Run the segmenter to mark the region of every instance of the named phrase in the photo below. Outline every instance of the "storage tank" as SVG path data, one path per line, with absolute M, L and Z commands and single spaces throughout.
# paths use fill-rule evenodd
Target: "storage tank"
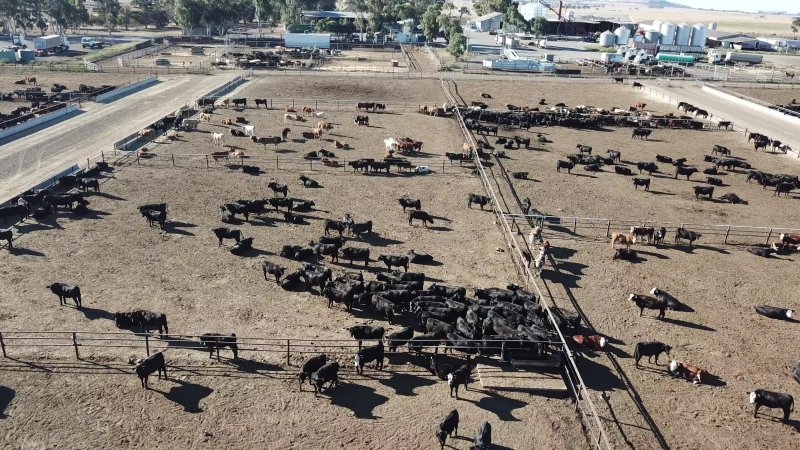
M 633 39 L 634 42 L 639 43 L 643 42 L 644 38 L 645 37 L 641 34 L 637 34 L 634 34 Z
M 17 58 L 17 53 L 13 50 L 7 49 L 4 49 L 0 50 L 0 62 L 8 63 L 12 64 L 16 62 Z
M 22 50 L 22 49 L 17 51 L 17 60 L 21 63 L 27 63 L 34 62 L 36 57 L 34 50 Z
M 659 41 L 660 37 L 660 33 L 656 31 L 648 31 L 646 32 L 645 33 L 645 40 L 650 43 L 656 43 Z
M 660 29 L 663 22 L 658 20 L 655 20 L 649 30 L 653 31 L 660 32 Z M 647 31 L 647 29 L 644 30 Z
M 692 28 L 688 23 L 685 22 L 678 25 L 676 30 L 675 45 L 680 45 L 685 46 L 690 44 L 690 39 Z
M 705 24 L 699 23 L 701 24 L 696 24 L 692 27 L 691 44 L 693 46 L 698 46 L 705 47 L 707 34 L 707 28 Z
M 660 28 L 661 38 L 661 43 L 667 45 L 673 45 L 675 41 L 676 26 L 670 22 L 663 22 Z
M 630 37 L 630 29 L 624 26 L 619 26 L 614 32 L 616 39 L 617 44 L 622 45 L 627 44 Z
M 600 34 L 599 41 L 599 45 L 602 47 L 606 47 L 615 45 L 616 41 L 616 35 L 610 31 L 605 31 Z

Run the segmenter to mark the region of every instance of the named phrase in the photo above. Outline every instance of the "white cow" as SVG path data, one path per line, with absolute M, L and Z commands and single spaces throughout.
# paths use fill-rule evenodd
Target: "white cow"
M 242 125 L 243 133 L 244 131 L 245 136 L 254 136 L 254 126 L 252 125 Z
M 324 112 L 315 112 L 311 114 L 316 118 L 323 118 L 325 114 Z
M 212 139 L 215 144 L 224 145 L 224 136 L 222 133 L 218 133 L 214 132 L 216 133 L 212 133 Z
M 385 145 L 387 153 L 388 152 L 396 152 L 398 148 L 398 142 L 395 138 L 391 137 L 389 138 L 384 140 Z

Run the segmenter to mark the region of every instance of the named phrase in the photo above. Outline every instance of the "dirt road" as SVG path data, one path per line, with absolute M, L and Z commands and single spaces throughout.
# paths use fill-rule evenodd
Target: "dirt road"
M 69 166 L 99 154 L 103 150 L 111 150 L 115 141 L 145 127 L 152 122 L 235 77 L 238 72 L 214 76 L 184 76 L 167 78 L 148 88 L 107 104 L 85 103 L 82 112 L 71 118 L 12 141 L 0 144 L 0 201 L 11 197 Z

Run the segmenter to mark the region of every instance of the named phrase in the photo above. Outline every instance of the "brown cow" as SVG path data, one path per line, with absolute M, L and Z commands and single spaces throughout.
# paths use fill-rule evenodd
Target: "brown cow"
M 606 338 L 599 335 L 593 335 L 587 336 L 578 334 L 580 335 L 573 335 L 573 339 L 578 345 L 591 348 L 595 350 L 599 350 L 605 347 L 607 340 Z
M 636 238 L 637 237 L 622 233 L 612 233 L 611 238 L 611 246 L 613 249 L 615 244 L 620 243 L 626 245 L 626 249 L 631 247 L 629 246 L 636 243 Z
M 688 381 L 692 381 L 693 384 L 703 384 L 703 376 L 708 376 L 708 372 L 697 366 L 672 360 L 670 363 L 668 370 L 674 376 L 679 376 L 684 378 Z

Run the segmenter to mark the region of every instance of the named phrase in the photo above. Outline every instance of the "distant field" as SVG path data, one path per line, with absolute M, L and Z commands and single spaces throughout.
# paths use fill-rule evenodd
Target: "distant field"
M 679 8 L 646 8 L 642 7 L 628 8 L 614 6 L 610 7 L 576 11 L 578 15 L 585 15 L 592 14 L 596 16 L 625 17 L 629 16 L 633 21 L 644 21 L 653 20 L 670 21 L 674 23 L 688 22 L 692 24 L 700 22 L 707 24 L 712 21 L 717 21 L 717 30 L 739 32 L 758 35 L 773 34 L 791 36 L 790 24 L 792 20 L 790 16 L 750 14 L 737 12 L 726 12 Z

